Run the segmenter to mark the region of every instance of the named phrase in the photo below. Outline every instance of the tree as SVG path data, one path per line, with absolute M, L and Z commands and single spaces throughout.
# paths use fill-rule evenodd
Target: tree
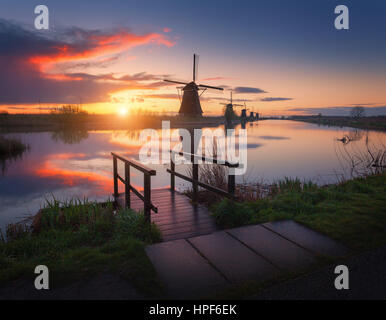
M 364 107 L 360 106 L 357 106 L 353 108 L 352 109 L 350 113 L 353 118 L 360 118 L 365 116 L 365 111 Z

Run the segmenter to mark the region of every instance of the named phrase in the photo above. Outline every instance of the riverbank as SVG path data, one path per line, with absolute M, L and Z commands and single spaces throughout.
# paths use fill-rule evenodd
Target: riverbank
M 142 214 L 138 214 L 131 210 L 116 210 L 111 202 L 102 204 L 93 203 L 86 200 L 61 203 L 53 199 L 28 223 L 9 224 L 5 235 L 0 236 L 0 287 L 10 288 L 18 283 L 22 283 L 31 286 L 35 277 L 34 270 L 37 265 L 46 265 L 50 270 L 50 289 L 59 288 L 97 278 L 101 275 L 110 274 L 130 283 L 133 288 L 142 294 L 149 296 L 160 295 L 161 288 L 153 268 L 146 255 L 144 245 L 160 241 L 160 234 L 156 226 L 146 224 Z
M 246 225 L 286 219 L 292 219 L 326 235 L 344 244 L 354 251 L 358 252 L 386 245 L 386 214 L 384 209 L 386 205 L 386 172 L 379 174 L 351 180 L 336 185 L 320 186 L 310 183 L 301 183 L 297 181 L 288 180 L 278 184 L 277 191 L 266 198 L 253 201 L 235 202 L 225 199 L 213 206 L 212 211 L 217 224 L 223 228 L 231 228 Z
M 110 293 L 112 288 L 130 288 L 130 297 L 163 297 L 162 287 L 145 251 L 145 246 L 160 241 L 161 236 L 157 227 L 153 225 L 149 228 L 144 222 L 143 216 L 130 210 L 116 211 L 112 203 L 98 204 L 85 201 L 75 201 L 62 203 L 52 200 L 32 221 L 31 228 L 21 224 L 12 224 L 7 229 L 8 242 L 0 240 L 0 291 L 4 292 L 15 286 L 30 286 L 35 276 L 33 272 L 35 266 L 40 264 L 47 265 L 50 271 L 51 288 L 60 295 L 71 297 L 72 291 L 65 291 L 69 288 L 82 288 L 82 298 L 95 296 L 87 288 L 93 287 L 95 283 L 103 283 L 103 290 Z M 386 245 L 386 217 L 384 210 L 386 203 L 386 194 L 385 173 L 352 180 L 343 183 L 321 187 L 313 184 L 287 180 L 277 184 L 278 188 L 266 198 L 253 201 L 235 202 L 224 199 L 211 208 L 217 224 L 222 228 L 227 228 L 286 219 L 292 219 L 344 244 L 355 254 Z M 262 287 L 247 284 L 222 293 L 219 297 L 241 298 L 258 292 Z M 289 279 L 295 275 L 289 274 L 273 283 Z
M 217 126 L 224 123 L 224 118 L 222 117 L 183 118 L 178 116 L 146 115 L 121 116 L 110 114 L 84 114 L 65 116 L 58 114 L 11 114 L 0 119 L 0 132 L 8 133 L 15 132 L 35 132 L 56 131 L 66 129 L 72 129 L 77 130 L 81 129 L 86 131 L 95 130 L 132 130 L 148 128 L 162 129 L 162 121 L 170 121 L 171 127 L 182 127 L 186 126 L 203 127 Z
M 293 116 L 288 119 L 298 121 L 313 123 L 320 125 L 331 126 L 346 127 L 350 127 L 362 129 L 375 130 L 386 131 L 386 116 L 382 116 L 355 118 L 351 117 L 325 116 Z

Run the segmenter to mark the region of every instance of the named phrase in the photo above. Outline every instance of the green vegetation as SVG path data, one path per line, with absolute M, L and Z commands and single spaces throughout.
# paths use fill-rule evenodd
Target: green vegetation
M 1 122 L 1 121 L 6 120 L 9 114 L 7 111 L 0 110 L 0 124 Z
M 293 219 L 333 238 L 344 243 L 349 247 L 355 250 L 364 250 L 386 244 L 386 194 L 385 173 L 355 179 L 336 185 L 320 186 L 310 183 L 302 183 L 298 180 L 287 179 L 275 185 L 268 197 L 254 201 L 237 203 L 229 200 L 224 200 L 213 206 L 213 215 L 216 221 L 220 226 L 229 228 L 249 224 L 254 224 L 284 219 Z
M 154 224 L 146 224 L 143 214 L 128 209 L 115 212 L 112 203 L 99 204 L 83 200 L 72 201 L 63 203 L 53 199 L 34 217 L 30 225 L 20 223 L 8 225 L 5 236 L 0 236 L 0 280 L 0 285 L 16 279 L 31 279 L 35 276 L 33 272 L 36 265 L 47 265 L 52 275 L 52 287 L 64 285 L 71 282 L 83 280 L 104 272 L 113 273 L 130 282 L 140 291 L 148 295 L 154 295 L 159 294 L 160 288 L 155 272 L 145 253 L 144 244 L 160 241 L 160 233 Z
M 12 157 L 17 156 L 23 153 L 28 147 L 19 140 L 17 139 L 8 139 L 0 136 L 0 157 Z

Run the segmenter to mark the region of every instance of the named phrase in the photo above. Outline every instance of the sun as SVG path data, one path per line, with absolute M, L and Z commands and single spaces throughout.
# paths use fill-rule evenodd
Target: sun
M 123 107 L 124 108 L 119 109 L 118 114 L 121 116 L 126 116 L 128 114 L 128 110 L 127 109 Z

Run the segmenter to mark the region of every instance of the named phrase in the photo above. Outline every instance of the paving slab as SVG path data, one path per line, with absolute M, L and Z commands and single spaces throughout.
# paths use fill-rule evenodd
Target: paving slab
M 227 232 L 268 260 L 281 269 L 293 271 L 303 269 L 311 265 L 315 260 L 311 254 L 302 248 L 267 229 L 259 225 L 254 225 L 228 230 Z
M 279 270 L 260 256 L 225 232 L 223 231 L 211 234 L 188 239 L 201 254 L 205 256 L 228 280 L 234 283 L 240 283 L 247 280 L 262 281 L 269 279 L 277 275 Z
M 181 239 L 152 245 L 146 247 L 146 251 L 158 274 L 165 287 L 167 293 L 170 297 L 184 299 L 182 298 L 198 297 L 206 294 L 210 294 L 229 285 L 225 278 L 216 270 L 185 240 Z
M 263 224 L 263 226 L 275 232 L 307 249 L 313 252 L 329 256 L 336 257 L 340 257 L 349 254 L 349 250 L 344 246 L 335 241 L 328 237 L 306 227 L 294 221 L 290 220 L 285 220 L 283 221 L 271 222 Z

